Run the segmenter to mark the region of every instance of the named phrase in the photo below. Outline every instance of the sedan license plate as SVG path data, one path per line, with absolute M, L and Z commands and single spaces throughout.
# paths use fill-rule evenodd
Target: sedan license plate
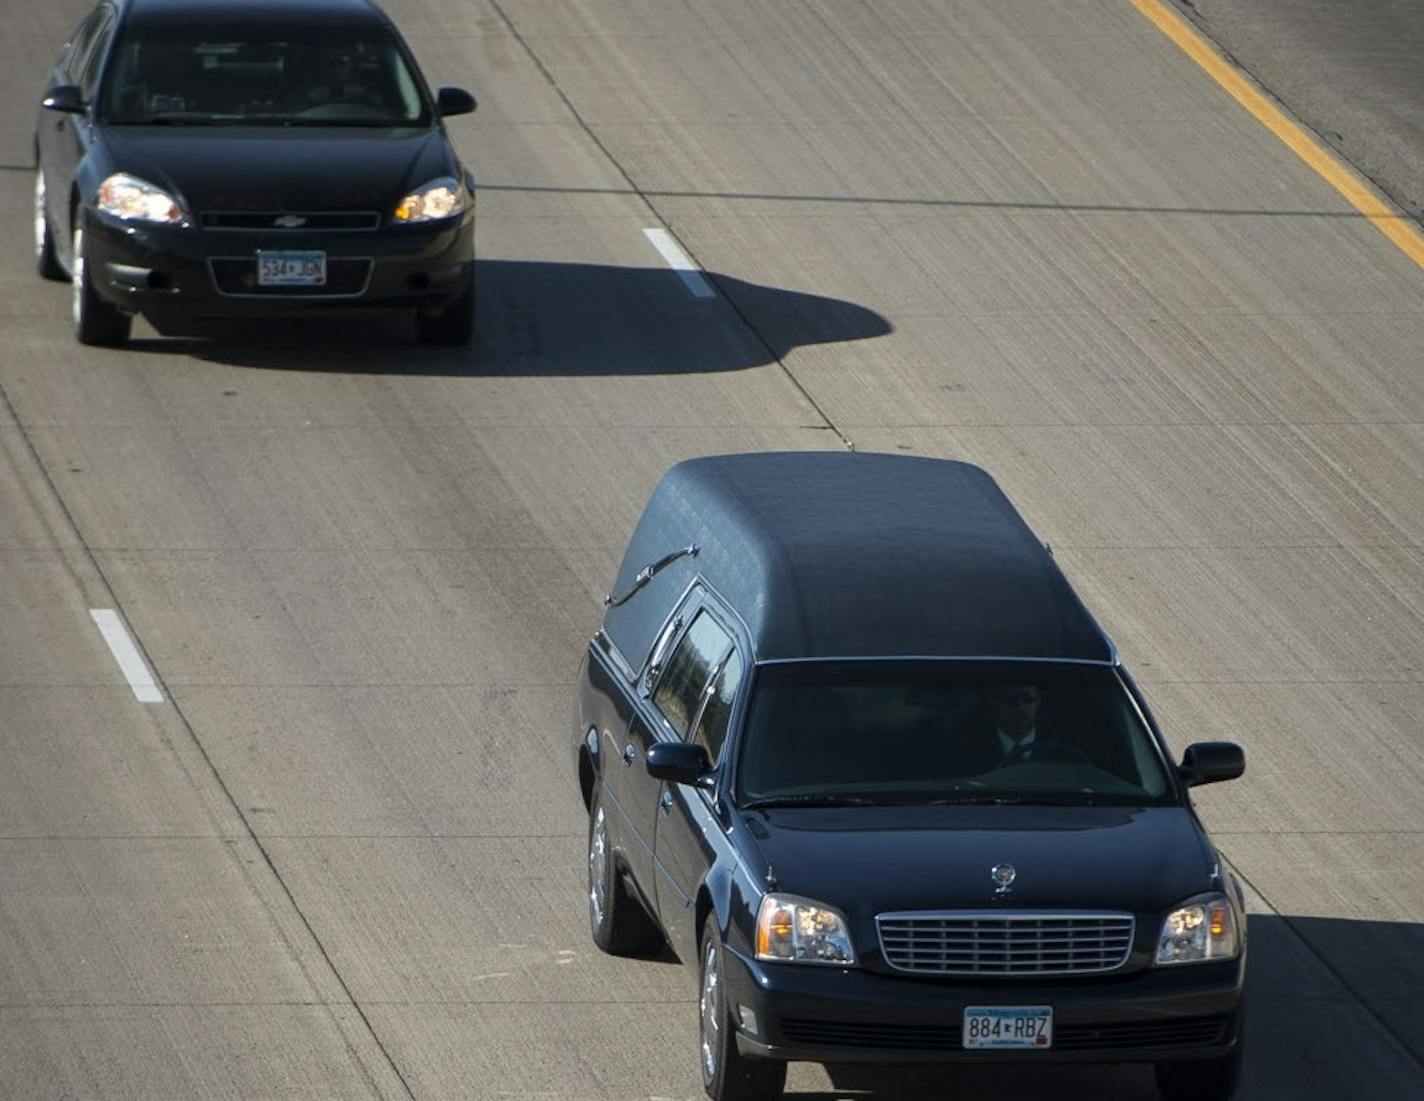
M 965 1049 L 1048 1049 L 1052 1044 L 1052 1008 L 1047 1006 L 1014 1006 L 1010 1007 L 967 1007 L 964 1011 L 962 1044 Z
M 263 286 L 320 286 L 326 284 L 326 253 L 322 251 L 259 251 L 257 252 L 258 270 L 258 285 Z

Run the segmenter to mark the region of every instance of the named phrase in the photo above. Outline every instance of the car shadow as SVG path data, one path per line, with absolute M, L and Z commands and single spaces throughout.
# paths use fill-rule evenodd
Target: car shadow
M 688 374 L 741 370 L 774 362 L 799 346 L 865 339 L 888 334 L 893 328 L 883 316 L 854 303 L 809 293 L 759 285 L 723 274 L 705 273 L 716 295 L 698 299 L 671 269 L 483 259 L 477 262 L 478 309 L 475 340 L 465 348 L 424 347 L 414 343 L 413 323 L 405 316 L 360 319 L 336 316 L 236 322 L 161 322 L 163 339 L 135 337 L 129 346 L 142 352 L 190 355 L 202 360 L 263 369 L 434 376 L 608 376 Z
M 1383 1098 L 1424 1097 L 1424 924 L 1254 914 L 1250 917 L 1246 1056 L 1238 1101 L 1372 1101 Z M 1149 1066 L 1025 1065 L 910 1067 L 826 1066 L 833 1089 L 787 1090 L 794 1101 L 837 1101 L 856 1097 L 885 1101 L 922 1101 L 933 1098 L 992 1098 L 996 1101 L 1045 1101 L 1049 1099 L 1105 1097 L 1121 1101 L 1148 1101 L 1158 1096 Z

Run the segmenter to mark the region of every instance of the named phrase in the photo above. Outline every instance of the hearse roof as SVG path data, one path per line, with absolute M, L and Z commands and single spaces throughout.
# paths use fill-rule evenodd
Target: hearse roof
M 1114 649 L 1052 559 L 987 472 L 966 462 L 837 451 L 718 455 L 681 462 L 663 475 L 636 529 L 611 593 L 603 630 L 635 667 L 645 660 L 675 600 L 699 576 L 736 611 L 749 630 L 756 660 L 905 656 L 986 657 L 1116 662 Z M 666 558 L 694 545 L 697 553 Z M 655 567 L 641 585 L 637 575 Z

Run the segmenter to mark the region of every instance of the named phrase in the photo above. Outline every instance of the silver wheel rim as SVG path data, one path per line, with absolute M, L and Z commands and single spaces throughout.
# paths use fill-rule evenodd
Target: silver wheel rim
M 606 906 L 607 863 L 608 859 L 604 811 L 600 806 L 596 811 L 590 840 L 589 857 L 589 909 L 591 923 L 595 933 L 602 927 Z
M 47 234 L 47 227 L 45 207 L 46 203 L 46 191 L 43 170 L 36 170 L 36 179 L 34 191 L 34 220 L 35 254 L 37 259 L 42 257 L 45 249 Z
M 714 1080 L 717 1072 L 717 1047 L 721 1024 L 719 979 L 717 965 L 717 955 L 715 942 L 709 940 L 704 959 L 703 978 L 700 1000 L 700 1040 L 704 1080 L 707 1084 Z
M 83 253 L 83 230 L 75 229 L 73 236 L 72 291 L 72 307 L 73 319 L 76 326 L 82 323 L 84 283 L 86 275 Z

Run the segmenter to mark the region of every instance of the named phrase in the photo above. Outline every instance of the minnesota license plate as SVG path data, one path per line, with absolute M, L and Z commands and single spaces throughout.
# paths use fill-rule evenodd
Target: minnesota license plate
M 319 286 L 326 284 L 326 253 L 322 251 L 299 251 L 295 250 L 267 251 L 258 250 L 257 254 L 258 270 L 258 285 L 263 286 Z
M 967 1007 L 964 1012 L 962 1044 L 965 1049 L 1046 1049 L 1052 1046 L 1052 1008 L 1047 1006 L 1015 1006 L 1011 1007 Z

